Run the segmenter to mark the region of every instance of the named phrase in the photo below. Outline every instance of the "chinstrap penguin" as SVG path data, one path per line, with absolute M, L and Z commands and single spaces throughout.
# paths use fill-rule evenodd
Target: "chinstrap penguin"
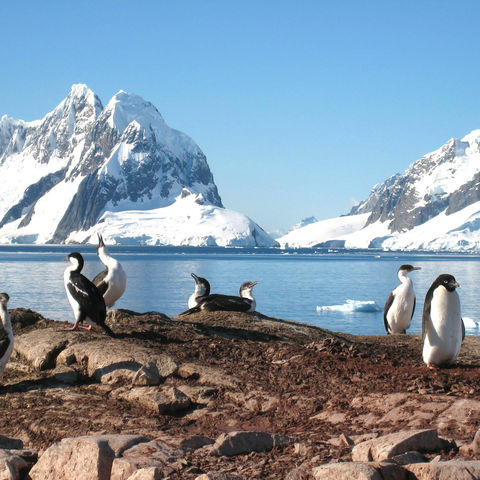
M 412 280 L 406 275 L 411 272 L 422 268 L 406 264 L 399 267 L 397 274 L 401 284 L 394 289 L 390 294 L 385 304 L 384 311 L 384 320 L 385 328 L 388 334 L 405 333 L 409 326 L 415 310 L 416 300 Z
M 14 337 L 10 318 L 7 307 L 7 304 L 9 300 L 9 295 L 5 293 L 0 293 L 0 317 L 1 321 L 0 330 L 0 381 L 2 380 L 4 369 L 12 353 L 14 344 Z
M 423 313 L 422 326 L 422 335 L 424 340 L 423 353 L 423 359 L 428 368 L 434 368 L 453 363 L 458 357 L 462 341 L 465 335 L 465 329 L 461 315 L 460 300 L 456 289 L 459 285 L 451 274 L 441 274 L 432 284 L 426 295 Z
M 218 294 L 207 295 L 203 297 L 197 298 L 197 305 L 182 313 L 179 315 L 187 315 L 202 311 L 227 311 L 250 312 L 254 312 L 256 308 L 256 302 L 252 294 L 253 287 L 259 282 L 252 282 L 248 281 L 241 284 L 239 292 L 241 296 L 233 296 Z
M 195 289 L 191 296 L 189 297 L 188 302 L 188 307 L 189 309 L 197 306 L 198 301 L 196 300 L 202 297 L 210 295 L 210 285 L 208 281 L 204 278 L 200 277 L 193 273 L 191 275 L 195 281 Z
M 87 330 L 91 330 L 91 325 L 87 326 L 79 325 L 87 320 L 101 327 L 109 335 L 114 337 L 114 334 L 109 327 L 105 324 L 106 312 L 105 301 L 96 286 L 80 273 L 84 265 L 84 261 L 82 255 L 76 251 L 68 255 L 64 260 L 70 261 L 70 265 L 65 269 L 64 276 L 64 284 L 67 296 L 73 311 L 75 319 L 75 324 L 67 330 L 76 330 L 80 328 Z
M 126 275 L 120 263 L 115 258 L 111 257 L 106 246 L 105 246 L 102 235 L 98 232 L 98 241 L 97 254 L 99 259 L 106 267 L 106 269 L 99 273 L 93 280 L 94 285 L 97 287 L 103 297 L 107 307 L 112 307 L 115 303 L 122 295 L 126 289 L 127 279 Z

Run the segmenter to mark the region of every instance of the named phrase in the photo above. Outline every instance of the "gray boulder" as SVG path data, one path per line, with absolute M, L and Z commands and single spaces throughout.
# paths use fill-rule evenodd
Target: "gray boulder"
M 433 429 L 423 430 L 402 431 L 376 438 L 360 443 L 353 448 L 352 453 L 352 460 L 361 462 L 376 461 L 382 461 L 410 451 L 425 452 L 437 452 L 449 446 L 449 442 L 438 437 L 437 430 Z
M 276 447 L 281 447 L 293 443 L 294 439 L 262 432 L 236 431 L 233 432 L 221 434 L 216 440 L 212 448 L 212 454 L 220 456 L 233 456 L 253 452 L 260 452 L 270 450 Z

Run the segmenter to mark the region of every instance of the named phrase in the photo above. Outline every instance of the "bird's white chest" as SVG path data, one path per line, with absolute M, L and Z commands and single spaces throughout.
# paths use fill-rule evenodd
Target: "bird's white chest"
M 462 329 L 460 300 L 457 291 L 450 292 L 443 287 L 438 287 L 433 294 L 430 312 L 430 320 L 425 338 L 423 352 L 424 361 L 427 363 L 433 363 L 439 365 L 453 362 L 457 357 L 460 350 L 462 339 Z
M 68 287 L 68 283 L 71 281 L 70 278 L 70 272 L 66 271 L 64 274 L 64 285 L 67 297 L 68 300 L 73 311 L 75 319 L 77 319 L 80 313 L 80 307 L 79 303 L 72 295 Z
M 197 304 L 197 295 L 195 292 L 189 297 L 188 302 L 188 308 L 194 308 Z
M 104 280 L 108 283 L 108 287 L 104 295 L 104 301 L 107 306 L 113 306 L 116 300 L 120 298 L 124 292 L 126 288 L 126 275 L 119 263 L 112 268 L 109 268 L 108 273 Z
M 390 308 L 387 314 L 387 319 L 393 332 L 401 332 L 409 328 L 413 311 L 415 298 L 412 282 L 409 280 L 403 283 L 393 290 L 394 299 Z

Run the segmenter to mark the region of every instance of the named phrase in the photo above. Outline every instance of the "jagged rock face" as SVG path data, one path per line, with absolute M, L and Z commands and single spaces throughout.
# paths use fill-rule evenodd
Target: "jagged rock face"
M 28 226 L 43 232 L 32 239 L 38 243 L 50 241 L 62 243 L 72 231 L 85 230 L 95 225 L 103 211 L 119 211 L 129 209 L 143 210 L 164 207 L 172 204 L 185 187 L 194 194 L 201 194 L 206 202 L 222 208 L 222 203 L 204 154 L 194 142 L 184 134 L 168 127 L 155 107 L 141 98 L 121 91 L 112 98 L 105 108 L 98 97 L 86 85 L 74 85 L 67 98 L 41 120 L 32 122 L 24 122 L 3 116 L 0 120 L 0 169 L 6 188 L 0 194 L 0 229 L 14 221 L 17 228 Z
M 389 222 L 389 228 L 392 233 L 405 231 L 422 224 L 446 210 L 447 215 L 454 213 L 475 202 L 480 201 L 480 130 L 476 130 L 460 140 L 452 139 L 436 151 L 426 155 L 414 163 L 402 174 L 397 174 L 391 177 L 381 184 L 374 187 L 369 197 L 353 209 L 349 214 L 370 213 L 366 226 L 378 221 Z

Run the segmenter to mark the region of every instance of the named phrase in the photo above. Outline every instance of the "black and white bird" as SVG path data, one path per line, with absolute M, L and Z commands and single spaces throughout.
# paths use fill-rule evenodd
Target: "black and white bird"
M 227 311 L 250 312 L 254 312 L 256 308 L 256 302 L 252 294 L 253 287 L 259 282 L 254 282 L 246 281 L 240 287 L 240 296 L 233 296 L 218 294 L 213 294 L 197 298 L 197 305 L 182 313 L 179 315 L 188 315 L 202 311 Z
M 91 324 L 87 326 L 80 325 L 85 321 L 88 321 L 101 327 L 109 335 L 113 337 L 115 335 L 105 323 L 106 313 L 105 301 L 97 288 L 93 283 L 80 273 L 84 265 L 84 260 L 81 254 L 77 252 L 72 252 L 64 260 L 70 261 L 70 265 L 65 269 L 64 276 L 64 284 L 67 296 L 75 317 L 75 324 L 67 330 L 75 330 L 82 328 L 87 330 L 91 330 Z
M 14 337 L 10 318 L 7 307 L 7 304 L 9 300 L 9 295 L 5 293 L 0 293 L 0 317 L 1 321 L 0 330 L 0 381 L 2 380 L 4 369 L 12 353 L 14 344 Z
M 406 275 L 411 272 L 422 268 L 406 264 L 399 267 L 397 275 L 401 283 L 390 294 L 385 304 L 384 311 L 384 320 L 385 328 L 388 334 L 405 333 L 409 327 L 415 310 L 416 300 L 412 280 Z
M 123 294 L 126 288 L 127 278 L 122 266 L 115 258 L 111 257 L 105 244 L 102 235 L 98 232 L 98 240 L 97 255 L 101 262 L 105 265 L 106 269 L 99 273 L 93 280 L 93 282 L 103 296 L 105 303 L 107 307 L 112 307 L 115 303 Z
M 423 359 L 428 368 L 434 368 L 453 363 L 458 357 L 465 332 L 464 324 L 461 315 L 460 300 L 456 289 L 459 285 L 451 274 L 441 274 L 432 284 L 426 295 L 422 321 L 422 334 L 424 342 L 423 351 Z
M 198 302 L 201 298 L 210 294 L 210 285 L 208 281 L 204 278 L 200 277 L 193 273 L 191 275 L 195 281 L 195 289 L 191 296 L 189 297 L 188 302 L 188 309 L 193 308 L 197 306 Z

